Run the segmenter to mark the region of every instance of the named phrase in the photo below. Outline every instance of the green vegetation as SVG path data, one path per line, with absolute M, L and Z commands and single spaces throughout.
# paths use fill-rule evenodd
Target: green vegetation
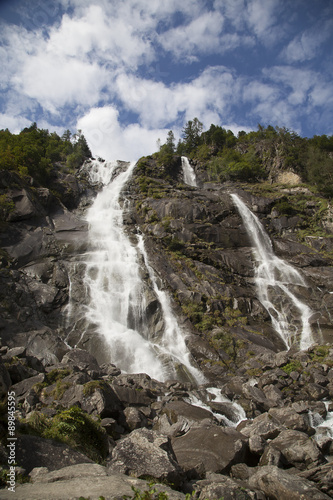
M 61 442 L 85 454 L 94 461 L 101 463 L 108 453 L 107 436 L 105 432 L 99 424 L 77 406 L 63 410 L 56 414 L 53 418 L 49 418 L 40 412 L 34 412 L 30 415 L 28 420 L 21 421 L 24 427 L 21 426 L 21 430 L 27 433 L 36 435 Z
M 68 129 L 61 138 L 55 131 L 51 133 L 47 130 L 37 128 L 37 124 L 33 123 L 30 127 L 24 129 L 18 134 L 12 134 L 8 129 L 4 130 L 0 130 L 0 170 L 8 170 L 16 172 L 21 176 L 29 175 L 42 186 L 49 186 L 52 179 L 52 173 L 53 169 L 62 169 L 71 172 L 81 166 L 84 161 L 92 156 L 86 140 L 81 131 L 73 135 Z
M 300 176 L 301 180 L 315 189 L 324 196 L 330 199 L 333 195 L 333 136 L 315 136 L 311 139 L 299 137 L 296 133 L 285 128 L 258 125 L 258 130 L 247 133 L 243 131 L 239 132 L 237 138 L 232 131 L 212 124 L 208 130 L 203 132 L 203 124 L 196 117 L 185 124 L 182 136 L 175 149 L 173 132 L 169 131 L 166 144 L 161 145 L 159 151 L 153 155 L 159 165 L 175 162 L 175 155 L 186 155 L 207 171 L 212 181 L 222 182 L 230 180 L 244 182 L 263 182 L 268 176 L 274 162 L 278 157 L 279 171 L 288 170 Z
M 123 498 L 125 500 L 168 500 L 168 495 L 164 492 L 157 492 L 156 488 L 154 487 L 154 483 L 149 483 L 146 490 L 142 492 L 140 489 L 136 488 L 133 485 L 131 488 L 133 491 L 133 496 L 124 495 Z
M 54 369 L 50 371 L 50 372 L 46 374 L 44 382 L 38 383 L 33 386 L 34 389 L 36 393 L 41 393 L 43 389 L 51 385 L 56 384 L 56 392 L 59 397 L 60 388 L 62 379 L 69 375 L 71 372 L 71 370 L 67 368 L 63 368 L 65 369 Z M 60 398 L 55 398 L 58 399 Z
M 290 375 L 291 372 L 301 372 L 303 369 L 301 362 L 297 360 L 293 360 L 281 367 L 282 370 L 289 375 Z

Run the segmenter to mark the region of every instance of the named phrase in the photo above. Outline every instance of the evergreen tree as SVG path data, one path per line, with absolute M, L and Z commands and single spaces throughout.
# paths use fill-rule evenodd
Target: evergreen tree
M 195 149 L 200 143 L 200 139 L 203 127 L 203 124 L 196 118 L 192 119 L 194 120 L 189 120 L 183 129 L 183 140 L 185 151 L 189 153 Z
M 174 134 L 172 130 L 171 129 L 168 133 L 167 138 L 166 145 L 168 149 L 169 149 L 171 153 L 174 153 L 175 151 L 175 138 Z

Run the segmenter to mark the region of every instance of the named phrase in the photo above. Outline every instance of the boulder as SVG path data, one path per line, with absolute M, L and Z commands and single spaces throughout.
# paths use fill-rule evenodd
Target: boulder
M 51 471 L 56 470 L 63 467 L 80 463 L 93 463 L 92 460 L 83 454 L 61 443 L 35 436 L 22 434 L 16 442 L 17 444 L 16 452 L 17 462 L 28 474 L 34 467 L 46 467 Z
M 15 337 L 15 342 L 26 346 L 26 352 L 27 356 L 33 356 L 40 360 L 44 366 L 56 364 L 60 361 L 68 350 L 68 347 L 55 331 L 47 327 L 45 327 L 40 329 L 22 333 L 18 333 Z
M 254 436 L 259 436 L 265 440 L 269 439 L 273 439 L 278 436 L 281 431 L 284 427 L 283 425 L 276 421 L 267 413 L 263 413 L 257 417 L 252 420 L 247 420 L 242 422 L 237 426 L 237 430 L 245 436 L 249 437 Z
M 330 497 L 316 488 L 311 482 L 287 471 L 282 470 L 275 466 L 263 466 L 253 470 L 249 478 L 248 483 L 250 487 L 260 490 L 271 500 L 303 500 L 307 499 L 316 500 L 328 500 Z
M 304 432 L 309 435 L 313 435 L 315 431 L 309 424 L 309 421 L 306 415 L 301 414 L 297 413 L 294 409 L 289 407 L 283 408 L 271 408 L 268 413 L 274 420 L 278 422 L 283 426 L 289 429 Z
M 173 448 L 178 462 L 185 471 L 189 472 L 194 471 L 195 475 L 200 475 L 206 472 L 213 472 L 224 473 L 228 471 L 233 464 L 244 461 L 248 450 L 248 439 L 238 431 L 232 428 L 225 428 L 206 422 L 205 424 L 195 428 L 190 429 L 184 436 L 174 438 L 172 441 Z
M 299 477 L 307 479 L 314 483 L 321 491 L 325 493 L 331 497 L 333 497 L 333 466 L 332 462 L 325 464 L 303 471 L 298 474 Z
M 125 419 L 125 424 L 127 428 L 131 431 L 143 427 L 147 427 L 148 421 L 144 413 L 137 408 L 133 407 L 126 407 L 123 412 Z
M 169 500 L 185 500 L 185 496 L 182 492 L 175 491 L 163 484 L 155 484 L 151 487 L 146 481 L 137 478 L 115 473 L 109 476 L 105 472 L 105 468 L 96 464 L 84 464 L 65 467 L 54 473 L 46 470 L 40 471 L 32 471 L 33 484 L 16 484 L 15 493 L 7 490 L 1 490 L 1 498 L 4 500 L 36 500 L 78 500 L 81 498 L 89 498 L 92 500 L 103 498 L 113 500 L 117 500 L 125 498 L 132 498 L 134 494 L 133 488 L 143 495 L 153 495 L 153 489 L 158 496 L 160 492 L 165 494 Z
M 126 437 L 119 441 L 113 451 L 111 460 L 108 466 L 109 474 L 114 473 L 124 473 L 135 477 L 148 476 L 155 478 L 161 481 L 167 481 L 175 484 L 176 486 L 181 484 L 184 478 L 183 473 L 176 460 L 173 451 L 169 438 L 157 432 L 143 428 L 135 430 Z
M 212 473 L 208 473 L 206 479 L 196 482 L 194 487 L 196 492 L 197 498 L 200 500 L 214 499 L 233 500 L 235 499 L 240 500 L 250 500 L 254 498 L 252 493 L 246 490 L 243 484 L 236 481 L 226 476 Z M 258 500 L 258 497 L 254 497 Z
M 285 461 L 288 466 L 293 466 L 301 470 L 314 467 L 327 462 L 314 440 L 307 435 L 305 433 L 293 430 L 282 430 L 280 434 L 267 445 L 260 461 L 260 465 L 266 465 L 268 461 L 268 454 L 273 450 L 278 450 L 282 455 Z
M 61 363 L 65 365 L 70 365 L 78 367 L 82 371 L 90 371 L 94 370 L 99 371 L 100 367 L 95 357 L 91 354 L 85 350 L 76 348 L 67 352 L 62 358 Z

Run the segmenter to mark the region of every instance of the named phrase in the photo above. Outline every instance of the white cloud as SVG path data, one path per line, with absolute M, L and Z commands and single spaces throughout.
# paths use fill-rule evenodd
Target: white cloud
M 208 12 L 195 19 L 185 26 L 181 26 L 169 30 L 165 32 L 159 37 L 159 41 L 164 49 L 173 53 L 178 60 L 184 58 L 189 61 L 197 60 L 197 56 L 202 53 L 215 52 L 219 46 L 219 37 L 222 31 L 224 20 L 222 15 L 217 12 Z
M 46 52 L 27 59 L 20 73 L 13 77 L 12 81 L 18 91 L 23 93 L 27 96 L 37 100 L 47 110 L 55 114 L 59 113 L 61 108 L 67 105 L 75 105 L 83 102 L 87 107 L 95 104 L 100 100 L 102 90 L 107 82 L 107 72 L 96 63 L 91 64 L 85 63 L 76 59 L 64 59 L 55 55 L 52 57 Z
M 303 32 L 296 35 L 282 52 L 281 57 L 286 59 L 286 61 L 290 63 L 307 61 L 316 57 L 321 46 L 331 35 L 333 27 L 333 23 L 331 19 L 326 22 L 322 21 L 311 28 Z
M 156 82 L 124 74 L 119 76 L 117 80 L 118 96 L 122 101 L 127 109 L 138 114 L 141 122 L 147 127 L 160 127 L 170 122 L 177 120 L 180 115 L 184 115 L 186 120 L 198 117 L 202 122 L 210 124 L 214 120 L 219 122 L 219 114 L 226 112 L 237 101 L 240 90 L 239 83 L 226 68 L 220 66 L 206 69 L 203 73 L 190 82 L 167 86 L 161 82 Z
M 133 23 L 128 22 L 127 18 L 107 16 L 105 12 L 100 6 L 92 5 L 84 11 L 83 15 L 79 17 L 71 17 L 67 15 L 63 16 L 60 28 L 53 29 L 50 34 L 50 38 L 48 44 L 51 52 L 60 50 L 65 55 L 78 58 L 84 60 L 89 57 L 91 60 L 99 58 L 100 63 L 109 63 L 114 66 L 119 65 L 135 69 L 140 64 L 151 61 L 153 54 L 149 40 L 144 38 L 142 33 L 138 31 Z
M 0 113 L 0 130 L 8 128 L 12 133 L 19 133 L 22 129 L 31 125 L 31 121 L 22 116 L 14 116 L 10 114 L 4 113 Z
M 77 128 L 82 130 L 94 155 L 103 157 L 107 159 L 120 159 L 128 161 L 138 160 L 141 156 L 150 154 L 158 149 L 156 143 L 158 138 L 164 141 L 168 130 L 164 129 L 149 129 L 137 124 L 132 124 L 124 127 L 119 121 L 119 113 L 113 106 L 106 106 L 101 108 L 93 108 L 86 114 L 77 120 Z

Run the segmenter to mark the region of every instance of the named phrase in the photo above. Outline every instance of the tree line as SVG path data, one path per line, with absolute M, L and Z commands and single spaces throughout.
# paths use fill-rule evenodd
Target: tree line
M 202 164 L 208 171 L 212 180 L 218 181 L 235 180 L 247 182 L 257 182 L 263 180 L 268 176 L 270 163 L 278 155 L 281 161 L 282 168 L 291 170 L 299 175 L 303 182 L 313 185 L 320 192 L 329 198 L 333 197 L 333 136 L 321 135 L 316 135 L 311 138 L 304 138 L 287 128 L 269 125 L 265 127 L 259 124 L 257 130 L 248 132 L 241 131 L 235 136 L 232 131 L 217 125 L 212 124 L 207 131 L 203 131 L 203 124 L 195 118 L 186 123 L 183 129 L 181 138 L 176 146 L 174 132 L 169 130 L 166 141 L 155 155 L 159 164 L 171 162 L 175 155 L 184 155 Z
M 84 161 L 92 156 L 90 149 L 84 136 L 80 130 L 74 135 L 67 129 L 61 137 L 55 132 L 50 133 L 47 129 L 39 129 L 34 122 L 30 127 L 26 127 L 18 134 L 11 133 L 8 129 L 0 130 L 0 170 L 12 170 L 23 176 L 29 175 L 42 185 L 48 185 L 51 179 L 53 169 L 56 168 L 72 172 L 76 169 L 81 166 Z

